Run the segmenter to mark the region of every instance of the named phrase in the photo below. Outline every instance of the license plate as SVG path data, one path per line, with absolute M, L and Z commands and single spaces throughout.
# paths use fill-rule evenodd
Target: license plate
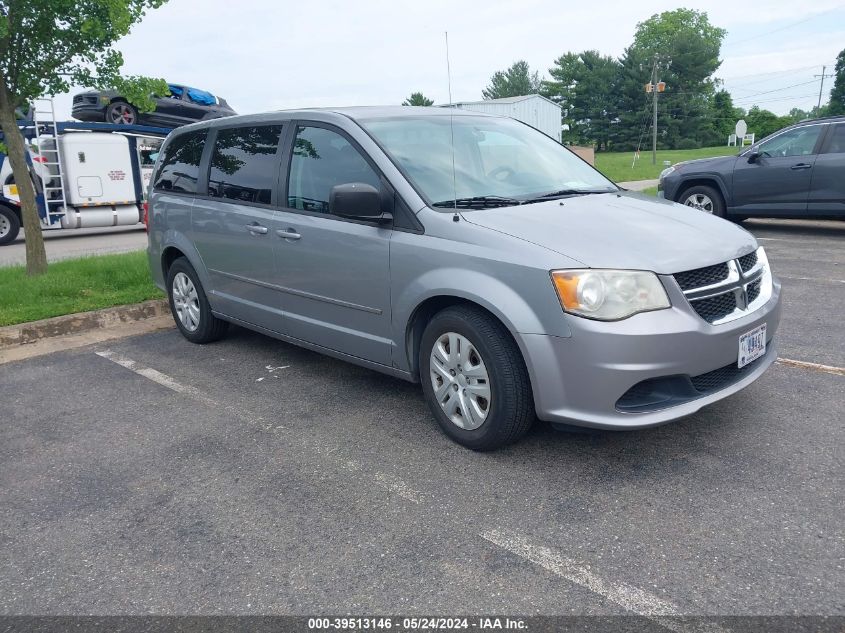
M 766 342 L 766 324 L 762 324 L 756 328 L 739 336 L 738 367 L 742 368 L 765 354 Z

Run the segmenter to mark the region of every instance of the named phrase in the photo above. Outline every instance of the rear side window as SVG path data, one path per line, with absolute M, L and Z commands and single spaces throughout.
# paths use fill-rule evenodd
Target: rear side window
M 839 124 L 834 127 L 825 153 L 840 153 L 845 154 L 845 124 Z
M 271 204 L 271 193 L 278 175 L 277 153 L 282 129 L 282 125 L 266 125 L 223 129 L 218 130 L 210 165 L 208 192 L 209 196 L 229 199 L 244 202 Z
M 203 129 L 178 135 L 169 142 L 165 149 L 158 172 L 154 180 L 154 190 L 187 193 L 197 193 L 197 184 L 199 176 L 199 166 L 207 135 L 207 130 Z

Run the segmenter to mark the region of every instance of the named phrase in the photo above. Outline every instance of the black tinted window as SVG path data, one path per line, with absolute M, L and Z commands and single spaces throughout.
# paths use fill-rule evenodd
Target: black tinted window
M 292 208 L 329 213 L 329 200 L 332 187 L 339 184 L 354 183 L 366 183 L 378 188 L 380 184 L 378 176 L 354 146 L 341 135 L 328 129 L 312 127 L 298 127 L 290 169 L 290 175 L 288 187 L 288 206 Z
M 213 196 L 248 202 L 271 203 L 271 193 L 277 178 L 277 168 L 276 155 L 282 128 L 281 124 L 270 126 L 256 126 L 218 130 L 210 167 L 208 194 Z
M 833 129 L 829 143 L 825 153 L 845 153 L 845 124 L 838 124 Z
M 154 190 L 196 193 L 200 162 L 207 134 L 207 129 L 178 135 L 169 142 L 162 157 L 159 170 L 154 181 Z

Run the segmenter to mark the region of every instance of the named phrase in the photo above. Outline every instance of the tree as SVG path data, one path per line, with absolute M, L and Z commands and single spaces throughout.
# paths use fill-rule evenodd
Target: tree
M 657 66 L 657 79 L 666 83 L 666 91 L 659 96 L 658 142 L 663 147 L 680 148 L 699 145 L 703 139 L 714 133 L 709 119 L 716 85 L 712 76 L 720 66 L 719 54 L 726 31 L 711 24 L 705 12 L 682 8 L 657 14 L 637 25 L 633 43 L 625 52 L 622 59 L 624 88 L 621 94 L 620 110 L 630 113 L 629 120 L 645 119 L 650 102 L 643 99 L 644 86 L 651 81 L 653 67 Z M 639 84 L 639 96 L 633 89 Z
M 432 106 L 434 103 L 434 101 L 426 97 L 420 92 L 415 92 L 401 104 L 404 106 Z
M 46 272 L 46 259 L 34 188 L 27 167 L 24 139 L 17 124 L 15 109 L 28 107 L 36 98 L 68 91 L 71 85 L 78 85 L 119 89 L 141 112 L 154 109 L 153 93 L 168 94 L 165 81 L 139 77 L 121 77 L 119 73 L 123 62 L 122 55 L 111 47 L 117 40 L 129 33 L 131 27 L 141 20 L 147 10 L 161 6 L 167 0 L 0 0 L 0 123 L 20 198 L 26 241 L 26 268 L 29 276 Z
M 827 110 L 827 115 L 841 115 L 845 114 L 845 48 L 839 54 L 835 66 L 835 75 L 833 87 L 830 94 L 830 98 Z
M 491 77 L 490 84 L 481 92 L 485 100 L 524 95 L 539 93 L 542 85 L 538 72 L 531 73 L 529 65 L 521 59 L 504 71 L 498 71 Z
M 780 117 L 770 111 L 761 108 L 755 105 L 748 112 L 745 118 L 748 128 L 748 133 L 755 133 L 755 139 L 759 140 L 769 135 L 794 122 L 789 115 Z
M 607 149 L 612 124 L 616 117 L 616 87 L 620 63 L 610 56 L 603 56 L 597 51 L 585 51 L 580 53 L 567 53 L 557 59 L 549 72 L 552 79 L 543 83 L 542 94 L 562 105 L 563 122 L 570 129 L 564 133 L 564 139 L 583 145 L 595 144 L 601 149 Z

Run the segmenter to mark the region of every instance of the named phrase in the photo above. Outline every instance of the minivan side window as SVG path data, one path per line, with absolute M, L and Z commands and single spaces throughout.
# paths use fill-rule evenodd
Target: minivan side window
M 804 127 L 796 128 L 788 131 L 760 144 L 759 149 L 760 153 L 773 157 L 780 157 L 812 155 L 819 136 L 823 129 L 822 125 L 810 125 Z
M 835 125 L 832 131 L 830 140 L 824 153 L 841 153 L 845 154 L 845 123 Z
M 288 183 L 288 207 L 301 210 L 328 213 L 330 193 L 333 186 L 348 183 L 366 183 L 378 188 L 380 184 L 379 176 L 370 166 L 358 150 L 341 134 L 325 128 L 299 126 L 297 130 L 291 159 Z
M 187 193 L 197 193 L 197 184 L 199 177 L 199 166 L 207 136 L 207 130 L 203 129 L 177 135 L 168 143 L 160 162 L 160 166 L 155 178 L 153 188 L 157 191 L 163 191 Z
M 271 193 L 275 185 L 278 173 L 277 153 L 282 129 L 282 125 L 261 125 L 218 130 L 210 163 L 208 195 L 238 201 L 271 204 Z

